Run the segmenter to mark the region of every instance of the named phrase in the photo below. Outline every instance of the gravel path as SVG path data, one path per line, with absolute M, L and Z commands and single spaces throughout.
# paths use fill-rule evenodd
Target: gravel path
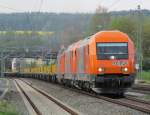
M 11 104 L 15 106 L 16 109 L 19 114 L 20 115 L 29 115 L 28 110 L 27 110 L 25 105 L 18 91 L 17 90 L 15 85 L 14 84 L 13 80 L 10 80 L 9 78 L 9 87 L 8 91 L 5 96 L 4 99 L 11 103 Z
M 100 99 L 98 99 L 85 95 L 72 91 L 68 89 L 66 89 L 60 86 L 57 86 L 57 85 L 42 81 L 33 79 L 24 79 L 36 86 L 42 89 L 48 93 L 49 93 L 58 99 L 65 103 L 66 103 L 76 109 L 82 113 L 84 113 L 86 115 L 147 115 L 147 114 L 122 106 L 120 106 L 116 104 L 111 103 Z

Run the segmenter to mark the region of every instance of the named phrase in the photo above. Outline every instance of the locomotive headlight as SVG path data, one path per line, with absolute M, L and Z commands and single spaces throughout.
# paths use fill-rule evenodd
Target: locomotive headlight
M 123 68 L 123 71 L 126 72 L 128 71 L 128 68 Z
M 139 70 L 139 64 L 135 64 L 135 69 L 138 70 Z
M 100 72 L 103 72 L 104 69 L 102 68 L 98 68 L 99 73 Z

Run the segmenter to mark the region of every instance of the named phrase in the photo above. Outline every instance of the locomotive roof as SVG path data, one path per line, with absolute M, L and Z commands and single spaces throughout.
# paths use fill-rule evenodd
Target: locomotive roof
M 101 31 L 95 34 L 94 36 L 96 37 L 100 37 L 104 38 L 105 37 L 106 38 L 111 37 L 115 38 L 119 37 L 120 38 L 129 38 L 128 35 L 122 32 L 117 30 L 112 30 L 114 31 Z M 116 37 L 116 36 L 117 36 L 117 37 Z
M 125 40 L 123 41 L 127 40 L 131 41 L 128 36 L 128 35 L 122 32 L 117 30 L 112 30 L 114 31 L 102 31 L 98 32 L 95 34 L 91 36 L 84 38 L 86 39 L 80 40 L 74 43 L 69 46 L 68 47 L 65 51 L 66 52 L 73 50 L 76 46 L 77 47 L 79 48 L 84 46 L 88 44 L 90 40 L 92 40 L 96 38 L 102 38 L 104 40 L 108 40 L 106 39 L 112 38 L 112 41 L 114 39 L 118 39 L 119 38 L 121 40 Z
M 79 44 L 80 44 L 79 47 L 85 46 L 89 41 L 91 37 L 92 36 L 88 37 L 80 41 Z

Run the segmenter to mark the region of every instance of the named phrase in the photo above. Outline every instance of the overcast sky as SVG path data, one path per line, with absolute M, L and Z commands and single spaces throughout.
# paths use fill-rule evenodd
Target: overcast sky
M 59 12 L 57 13 L 64 12 L 74 12 L 72 13 L 80 12 L 89 13 L 94 12 L 96 8 L 100 5 L 107 7 L 110 10 L 108 11 L 116 10 L 114 11 L 123 10 L 136 9 L 138 4 L 140 4 L 143 9 L 150 9 L 150 0 L 0 0 L 0 13 L 4 13 L 19 12 L 40 11 L 39 10 L 42 12 Z

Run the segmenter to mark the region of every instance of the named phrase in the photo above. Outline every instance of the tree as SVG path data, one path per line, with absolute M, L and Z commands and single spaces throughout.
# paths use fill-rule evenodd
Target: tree
M 96 11 L 91 20 L 90 25 L 88 32 L 88 35 L 91 35 L 101 30 L 105 30 L 108 29 L 110 21 L 110 14 L 108 12 L 107 8 L 100 6 L 96 9 Z
M 143 45 L 142 45 L 144 57 L 146 58 L 150 58 L 150 18 L 148 18 L 143 22 L 145 22 L 143 26 Z
M 120 16 L 122 17 L 118 17 L 112 18 L 110 26 L 111 31 L 112 30 L 118 30 L 128 34 L 131 39 L 136 43 L 136 39 L 137 35 L 136 37 L 137 29 L 137 22 L 134 17 L 130 16 Z
M 144 20 L 143 31 L 143 42 L 142 46 L 143 50 L 143 59 L 144 57 L 143 64 L 143 69 L 146 70 L 150 70 L 150 18 L 148 17 Z
M 120 30 L 120 31 L 124 32 L 129 35 L 129 36 L 133 41 L 136 47 L 137 39 L 138 22 L 139 23 L 137 19 L 133 16 L 120 16 L 122 17 L 118 17 L 112 18 L 112 19 L 110 27 L 110 29 Z M 150 45 L 149 47 L 150 41 L 150 18 L 148 17 L 144 17 L 143 21 L 141 22 L 142 24 L 142 46 L 143 62 L 143 68 L 146 69 L 150 69 Z

